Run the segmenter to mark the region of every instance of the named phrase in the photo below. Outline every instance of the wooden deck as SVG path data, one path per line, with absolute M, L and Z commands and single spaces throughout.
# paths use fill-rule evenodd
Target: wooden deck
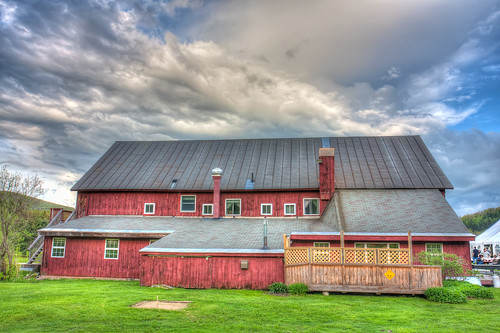
M 290 247 L 290 240 L 284 235 L 285 281 L 287 285 L 295 283 L 306 283 L 311 291 L 352 292 L 370 293 L 423 294 L 429 287 L 442 287 L 441 266 L 412 265 L 411 235 L 409 234 L 410 249 L 380 249 L 350 248 L 342 247 L 336 248 L 314 247 Z

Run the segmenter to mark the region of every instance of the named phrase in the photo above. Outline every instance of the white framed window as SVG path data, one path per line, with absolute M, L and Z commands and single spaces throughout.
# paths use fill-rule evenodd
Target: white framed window
M 288 203 L 284 204 L 284 215 L 296 215 L 296 204 L 294 203 Z
M 261 215 L 272 215 L 272 204 L 261 204 Z
M 144 208 L 144 214 L 147 215 L 155 214 L 155 203 L 145 203 Z
M 213 204 L 203 204 L 203 209 L 202 214 L 205 215 L 213 215 Z
M 119 239 L 106 239 L 105 242 L 105 253 L 104 258 L 107 259 L 118 259 L 119 253 Z
M 180 211 L 183 212 L 195 212 L 196 210 L 196 196 L 194 195 L 182 195 L 181 198 L 181 207 Z
M 304 206 L 304 215 L 319 215 L 319 199 L 315 198 L 305 198 L 304 200 L 303 198 Z
M 314 242 L 313 245 L 315 247 L 330 247 L 330 243 L 328 242 Z
M 399 243 L 355 243 L 355 248 L 373 248 L 392 249 L 398 249 L 399 247 Z
M 241 199 L 226 199 L 225 202 L 225 214 L 228 215 L 241 215 Z
M 64 258 L 65 254 L 65 252 L 66 238 L 55 237 L 51 240 L 53 240 L 52 245 L 52 250 L 51 257 L 58 258 Z
M 443 247 L 442 243 L 426 243 L 425 246 L 427 252 L 430 252 L 438 254 L 442 254 L 443 252 Z

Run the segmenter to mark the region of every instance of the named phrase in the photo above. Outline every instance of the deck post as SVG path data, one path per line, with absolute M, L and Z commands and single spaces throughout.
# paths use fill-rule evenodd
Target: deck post
M 412 265 L 412 238 L 411 231 L 408 231 L 408 239 L 409 255 L 409 265 Z

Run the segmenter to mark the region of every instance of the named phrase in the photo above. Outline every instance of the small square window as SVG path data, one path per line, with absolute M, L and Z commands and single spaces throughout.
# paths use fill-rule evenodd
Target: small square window
M 292 203 L 288 203 L 290 204 L 284 204 L 284 215 L 296 215 L 296 204 Z
M 203 215 L 213 215 L 213 204 L 203 204 Z
M 56 237 L 54 238 L 53 239 L 52 248 L 52 252 L 51 257 L 60 258 L 64 258 L 65 254 L 65 250 L 66 238 L 60 238 Z
M 241 199 L 226 199 L 226 215 L 241 215 Z
M 315 199 L 314 198 L 310 199 L 304 199 L 304 215 L 319 215 L 319 199 Z
M 104 258 L 107 259 L 118 259 L 119 251 L 119 239 L 106 239 L 105 242 L 105 254 Z
M 261 204 L 261 215 L 272 215 L 272 204 Z
M 314 242 L 313 245 L 315 247 L 330 247 L 330 243 L 328 242 Z
M 425 244 L 426 250 L 427 252 L 431 252 L 437 254 L 442 254 L 443 252 L 442 243 L 427 243 Z
M 181 212 L 195 212 L 196 210 L 196 196 L 194 195 L 183 195 L 185 196 L 181 196 Z
M 155 214 L 155 203 L 145 203 L 144 210 L 144 214 Z

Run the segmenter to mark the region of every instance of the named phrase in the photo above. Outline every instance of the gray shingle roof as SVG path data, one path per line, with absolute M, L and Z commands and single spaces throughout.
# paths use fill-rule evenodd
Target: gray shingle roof
M 112 235 L 124 233 L 151 234 L 169 234 L 149 247 L 157 248 L 196 249 L 245 249 L 257 250 L 263 248 L 263 219 L 247 219 L 243 218 L 223 219 L 215 219 L 168 217 L 118 216 L 104 216 L 89 216 L 78 219 L 40 230 L 41 234 L 67 236 L 75 235 L 80 236 L 95 233 L 105 233 Z M 285 218 L 281 219 L 268 219 L 268 248 L 283 251 L 283 234 L 289 234 L 293 232 L 334 232 L 338 230 L 326 225 L 318 218 L 299 219 L 293 218 Z
M 342 189 L 399 188 L 452 188 L 451 184 L 419 136 L 401 136 L 397 137 L 296 138 L 276 139 L 216 140 L 191 141 L 116 142 L 71 189 L 80 191 L 91 190 L 172 190 L 173 180 L 177 180 L 173 189 L 183 191 L 212 190 L 213 186 L 211 170 L 217 166 L 225 171 L 221 181 L 221 190 L 244 190 L 249 179 L 255 179 L 254 190 L 319 189 L 317 163 L 319 148 L 328 145 L 335 149 L 335 167 L 336 187 Z
M 335 192 L 340 213 L 342 227 L 345 232 L 390 233 L 405 233 L 409 231 L 416 233 L 470 234 L 468 230 L 439 191 L 423 189 L 424 190 L 340 190 Z

